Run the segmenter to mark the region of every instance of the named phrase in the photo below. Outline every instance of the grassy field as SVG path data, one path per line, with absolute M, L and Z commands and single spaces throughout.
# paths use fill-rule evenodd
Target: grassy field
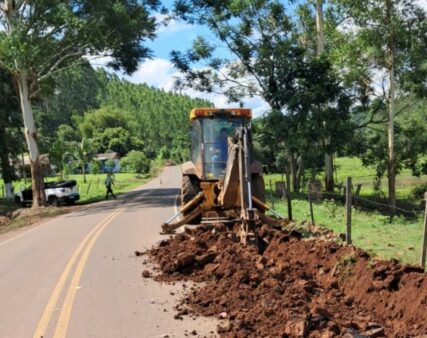
M 364 167 L 360 159 L 356 158 L 343 157 L 335 159 L 334 163 L 336 167 L 335 180 L 338 185 L 340 184 L 344 185 L 347 177 L 352 177 L 352 181 L 353 185 L 361 184 L 362 186 L 360 193 L 361 196 L 366 197 L 372 197 L 376 196 L 373 183 L 375 175 L 375 167 Z M 412 190 L 417 186 L 427 183 L 427 175 L 416 177 L 412 176 L 410 170 L 406 169 L 400 172 L 396 179 L 396 190 L 397 198 L 404 201 L 417 203 L 412 194 Z M 281 174 L 272 174 L 266 176 L 266 185 L 268 186 L 271 181 L 274 188 L 275 181 L 281 181 Z M 388 193 L 387 179 L 385 176 L 381 181 L 381 196 L 386 197 Z M 324 173 L 320 172 L 316 178 L 323 182 Z
M 418 263 L 420 258 L 423 230 L 423 216 L 421 212 L 416 218 L 407 219 L 396 216 L 390 224 L 390 217 L 376 212 L 367 212 L 353 208 L 352 220 L 353 225 L 352 230 L 353 241 L 355 245 L 366 250 L 371 251 L 380 257 L 386 259 L 395 258 L 407 263 Z M 340 158 L 335 161 L 337 168 L 336 177 L 338 182 L 344 182 L 347 176 L 351 176 L 354 184 L 362 183 L 361 196 L 366 197 L 375 197 L 372 180 L 375 174 L 374 168 L 363 167 L 359 159 L 351 158 Z M 332 230 L 337 233 L 345 233 L 345 209 L 342 203 L 331 200 L 322 200 L 313 203 L 315 223 Z M 397 179 L 397 198 L 419 205 L 421 201 L 414 198 L 412 191 L 416 186 L 427 182 L 427 175 L 419 178 L 412 177 L 410 171 L 405 170 L 401 172 Z M 274 204 L 275 210 L 287 217 L 287 207 L 285 201 L 274 196 L 270 190 L 270 183 L 274 191 L 275 182 L 281 180 L 281 174 L 265 175 L 268 201 L 270 205 Z M 293 218 L 298 222 L 310 221 L 309 203 L 304 195 L 294 195 L 292 203 Z M 382 182 L 384 196 L 388 193 L 386 177 Z

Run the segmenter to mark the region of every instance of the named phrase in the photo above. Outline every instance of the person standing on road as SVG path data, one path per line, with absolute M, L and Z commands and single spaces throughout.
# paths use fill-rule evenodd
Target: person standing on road
M 112 190 L 113 180 L 111 173 L 107 173 L 107 176 L 105 180 L 105 185 L 107 190 L 106 193 L 106 198 L 108 201 L 110 193 L 116 200 L 116 197 Z

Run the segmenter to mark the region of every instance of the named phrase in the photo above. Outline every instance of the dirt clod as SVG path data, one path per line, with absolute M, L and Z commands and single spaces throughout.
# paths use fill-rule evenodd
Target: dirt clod
M 142 276 L 145 278 L 149 278 L 151 275 L 150 271 L 146 270 L 145 269 L 142 273 Z

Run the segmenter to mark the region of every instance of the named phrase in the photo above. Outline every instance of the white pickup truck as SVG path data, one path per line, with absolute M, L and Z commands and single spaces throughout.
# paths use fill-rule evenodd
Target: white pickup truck
M 71 205 L 76 201 L 80 199 L 80 195 L 78 191 L 77 184 L 76 180 L 64 180 L 66 181 L 52 182 L 45 182 L 45 189 L 46 199 L 49 204 L 56 206 L 60 204 L 64 204 Z M 15 194 L 15 202 L 20 205 L 24 206 L 32 204 L 32 186 L 26 188 L 22 188 L 19 192 Z

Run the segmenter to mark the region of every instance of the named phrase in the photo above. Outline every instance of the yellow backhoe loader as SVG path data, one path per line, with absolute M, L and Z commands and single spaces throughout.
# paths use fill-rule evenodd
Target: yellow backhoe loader
M 214 223 L 218 222 L 227 223 L 242 222 L 242 238 L 244 242 L 254 221 L 260 218 L 265 222 L 270 223 L 275 221 L 265 215 L 265 210 L 270 209 L 277 217 L 281 217 L 265 204 L 265 189 L 262 174 L 262 164 L 252 158 L 251 118 L 252 114 L 251 109 L 239 108 L 234 109 L 202 108 L 197 108 L 190 111 L 191 160 L 182 165 L 181 207 L 179 212 L 161 226 L 164 233 L 171 233 L 177 228 L 184 224 Z

